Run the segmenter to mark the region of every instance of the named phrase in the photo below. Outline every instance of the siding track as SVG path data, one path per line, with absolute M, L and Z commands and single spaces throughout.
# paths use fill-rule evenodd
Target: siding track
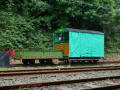
M 64 89 L 58 89 L 64 86 L 65 87 L 71 90 L 76 90 L 80 89 L 85 90 L 99 90 L 104 89 L 108 90 L 120 88 L 120 76 L 119 69 L 120 71 L 120 66 L 98 66 L 96 67 L 89 67 L 71 68 L 65 68 L 47 69 L 40 69 L 18 70 L 4 71 L 0 71 L 0 80 L 1 85 L 0 86 L 0 90 L 15 90 L 13 89 L 26 90 L 26 89 L 23 88 L 27 88 L 27 90 L 41 90 L 39 89 L 42 88 L 42 90 L 49 90 L 49 88 L 54 88 L 51 90 L 55 90 L 57 87 L 57 90 L 66 90 Z M 44 80 L 44 78 L 43 77 L 43 81 L 37 82 L 35 81 L 33 82 L 23 83 L 24 82 L 24 78 L 22 82 L 22 83 L 18 84 L 20 83 L 14 84 L 16 83 L 11 84 L 7 84 L 8 83 L 10 83 L 10 80 L 14 82 L 14 81 L 19 80 L 19 79 L 24 77 L 25 78 L 33 76 L 33 78 L 37 78 L 39 77 L 36 75 L 43 76 L 38 78 L 41 78 L 45 75 L 45 78 L 49 78 L 49 81 L 48 79 Z M 107 73 L 104 75 L 103 76 L 104 72 L 108 72 L 108 71 L 112 73 L 118 73 L 116 74 L 108 74 L 107 76 Z M 83 74 L 83 76 L 86 75 L 84 78 L 78 78 L 75 76 L 73 75 L 77 75 L 77 74 L 82 77 Z M 3 84 L 2 82 L 4 82 L 1 80 L 8 80 L 7 82 L 5 81 L 6 84 Z M 72 75 L 71 78 L 68 78 L 66 77 L 70 75 Z M 87 78 L 87 76 L 92 75 L 93 73 L 94 75 Z M 105 81 L 105 84 L 101 85 L 98 85 L 104 83 Z M 82 85 L 85 87 L 80 86 L 78 85 Z M 54 76 L 54 80 L 52 80 L 53 78 Z M 95 82 L 95 85 L 92 85 L 94 84 Z M 58 78 L 60 77 L 61 79 Z M 76 86 L 71 86 L 74 85 Z M 16 78 L 17 76 L 17 80 Z M 32 80 L 31 78 L 30 80 Z M 32 79 L 34 80 L 36 79 Z M 92 82 L 93 84 L 91 84 Z M 49 76 L 50 75 L 52 76 Z M 95 76 L 97 77 L 94 77 Z M 117 81 L 119 82 L 116 82 Z M 107 82 L 107 85 L 106 83 Z
M 86 83 L 91 82 L 96 82 L 104 80 L 108 80 L 109 78 L 109 80 L 116 79 L 120 79 L 120 76 L 112 76 L 110 77 L 104 77 L 98 78 L 84 79 L 69 80 L 58 81 L 50 82 L 37 83 L 29 84 L 12 85 L 4 86 L 0 86 L 0 90 L 7 90 L 11 89 L 11 90 L 23 88 L 29 88 L 26 90 L 28 90 L 35 87 L 40 88 L 38 87 L 43 87 L 44 88 L 46 86 L 50 86 L 47 88 L 51 87 L 55 87 L 53 88 L 59 87 L 59 85 L 66 85 L 67 84 L 68 85 L 76 83 L 84 83 L 82 82 Z M 83 90 L 97 90 L 106 89 L 107 90 L 107 89 L 111 90 L 112 89 L 116 89 L 120 87 L 120 83 L 115 85 L 113 82 L 113 85 L 106 85 L 108 86 L 104 85 L 106 86 L 93 87 L 95 88 L 91 87 Z
M 51 69 L 33 69 L 29 70 L 31 69 L 27 70 L 18 70 L 4 71 L 0 71 L 0 77 L 8 77 L 21 75 L 25 75 L 40 74 L 45 74 L 60 73 L 66 73 L 79 72 L 94 71 L 98 71 L 113 70 L 120 70 L 120 66 L 104 66 L 100 67 L 88 67 L 74 68 L 65 68 Z

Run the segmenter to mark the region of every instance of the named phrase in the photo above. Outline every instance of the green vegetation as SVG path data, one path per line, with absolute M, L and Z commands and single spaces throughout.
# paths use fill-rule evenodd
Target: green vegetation
M 1 49 L 5 49 L 10 48 L 8 49 L 21 48 L 42 48 L 46 49 L 49 48 L 47 47 L 52 48 L 52 33 L 58 28 L 67 27 L 71 28 L 86 29 L 99 30 L 97 31 L 105 32 L 105 40 L 106 51 L 109 52 L 119 52 L 120 39 L 119 38 L 120 34 L 119 29 L 120 31 L 119 15 L 120 17 L 119 9 L 120 1 L 118 0 L 0 0 L 0 45 Z
M 8 68 L 0 68 L 0 71 L 4 71 L 13 70 L 24 70 L 26 68 L 24 67 L 12 67 Z

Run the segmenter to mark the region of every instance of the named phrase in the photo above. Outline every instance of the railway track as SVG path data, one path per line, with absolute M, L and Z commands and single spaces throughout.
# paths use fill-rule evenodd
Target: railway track
M 27 88 L 27 90 L 31 90 L 32 87 L 32 90 L 36 90 L 36 88 L 41 88 L 42 86 L 42 90 L 45 90 L 47 87 L 47 89 L 54 88 L 53 90 L 55 90 L 55 88 L 58 90 L 58 88 L 62 88 L 59 86 L 63 86 L 64 88 L 63 89 L 64 90 L 64 89 L 65 88 L 68 88 L 68 90 L 71 89 L 69 90 L 74 90 L 75 87 L 72 87 L 74 83 L 75 84 L 79 84 L 78 87 L 80 84 L 82 85 L 83 84 L 85 85 L 77 88 L 80 88 L 78 89 L 80 90 L 81 87 L 82 90 L 99 90 L 103 89 L 108 90 L 120 88 L 120 76 L 111 76 L 109 77 L 104 77 L 96 78 L 84 79 L 68 80 L 59 81 L 47 82 L 38 83 L 26 84 L 10 85 L 4 86 L 0 86 L 0 90 L 7 90 L 5 89 L 9 90 L 20 89 L 18 90 L 22 89 Z M 97 85 L 101 82 L 105 81 L 103 82 L 107 81 L 107 83 L 103 85 L 99 86 L 101 85 Z M 119 83 L 112 82 L 111 84 L 110 80 L 113 81 L 118 80 L 119 78 Z M 94 85 L 89 84 L 89 82 L 93 83 L 95 82 L 97 83 L 98 81 L 98 84 Z M 77 85 L 75 86 L 77 87 Z
M 101 77 L 93 77 L 97 75 L 95 75 L 91 77 L 87 78 L 87 76 L 84 78 L 79 77 L 79 79 L 75 76 L 77 78 L 73 78 L 72 80 L 68 78 L 64 79 L 57 79 L 52 81 L 53 78 L 51 77 L 55 76 L 55 78 L 62 76 L 69 73 L 69 75 L 64 76 L 67 77 L 71 74 L 73 74 L 74 77 L 74 73 L 79 74 L 80 77 L 83 73 L 85 74 L 83 76 L 87 74 L 85 72 L 92 72 L 93 75 L 93 72 L 98 72 L 100 73 L 100 71 L 108 72 L 108 71 L 112 72 L 109 70 L 115 71 L 111 73 L 114 73 L 120 70 L 120 66 L 104 66 L 100 67 L 98 66 L 96 67 L 89 67 L 71 68 L 63 68 L 47 69 L 43 69 L 21 70 L 16 70 L 4 71 L 0 71 L 0 80 L 9 80 L 6 82 L 9 83 L 11 79 L 12 81 L 13 82 L 19 80 L 19 79 L 24 77 L 25 78 L 30 76 L 29 80 L 31 78 L 35 78 L 39 76 L 34 76 L 37 75 L 42 75 L 40 76 L 48 75 L 44 78 L 48 77 L 52 78 L 48 80 L 47 79 L 45 80 L 43 79 L 43 81 L 39 80 L 39 82 L 31 82 L 25 83 L 23 82 L 25 81 L 19 82 L 23 84 L 20 84 L 18 83 L 14 85 L 14 84 L 7 84 L 2 86 L 2 83 L 0 86 L 0 90 L 6 90 L 11 89 L 9 90 L 19 89 L 24 90 L 24 88 L 29 88 L 26 90 L 31 90 L 32 87 L 32 90 L 36 90 L 42 88 L 42 90 L 49 90 L 49 88 L 53 88 L 52 90 L 58 89 L 62 87 L 63 89 L 64 87 L 67 88 L 69 90 L 69 88 L 71 88 L 70 90 L 75 90 L 75 88 L 77 88 L 76 90 L 80 89 L 80 86 L 82 90 L 84 89 L 87 90 L 93 90 L 110 89 L 115 89 L 120 87 L 120 77 L 118 72 L 118 74 L 114 76 L 114 74 L 110 76 L 110 74 L 107 75 L 109 76 L 104 76 L 104 75 Z M 104 83 L 102 82 L 107 82 L 107 85 L 104 85 L 100 86 L 99 83 Z M 96 85 L 92 85 L 88 83 L 90 82 L 93 83 L 97 83 Z M 111 81 L 116 81 L 119 80 L 118 84 Z M 14 80 L 13 79 L 15 78 L 18 77 L 18 79 Z M 42 77 L 39 77 L 39 78 L 43 78 Z M 35 81 L 35 79 L 32 80 Z M 1 84 L 2 81 L 0 81 Z M 99 73 L 98 75 L 100 76 Z M 73 85 L 74 85 L 76 86 L 72 86 Z M 74 87 L 74 89 L 72 88 Z M 63 90 L 65 90 L 64 88 Z M 49 76 L 50 75 L 52 76 Z M 13 77 L 14 76 L 16 77 Z M 34 77 L 31 77 L 32 76 Z
M 113 70 L 120 70 L 120 66 L 105 66 L 103 67 L 87 67 L 73 68 L 63 68 L 49 69 L 33 69 L 29 70 L 31 69 L 27 70 L 16 70 L 4 71 L 0 71 L 0 77 L 9 77 L 13 76 L 26 75 L 31 75 L 35 74 L 33 75 L 38 74 L 46 74 L 61 73 L 65 73 L 80 72 L 94 71 L 98 71 Z

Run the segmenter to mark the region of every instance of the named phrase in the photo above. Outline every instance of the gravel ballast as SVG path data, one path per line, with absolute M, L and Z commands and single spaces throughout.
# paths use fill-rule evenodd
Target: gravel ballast
M 67 80 L 81 79 L 92 78 L 106 77 L 109 76 L 120 76 L 120 70 L 111 70 L 107 71 L 99 71 L 95 72 L 97 71 L 82 72 L 70 73 L 54 74 L 49 74 L 33 75 L 18 76 L 8 77 L 1 77 L 0 80 L 0 86 L 8 85 L 21 84 L 37 83 L 44 82 L 56 81 Z
M 107 80 L 97 81 L 84 82 L 78 83 L 66 84 L 56 85 L 48 86 L 38 87 L 24 88 L 19 89 L 22 90 L 26 90 L 24 89 L 31 90 L 78 90 L 89 89 L 102 87 L 114 85 L 119 85 L 120 83 L 120 79 L 111 79 L 109 80 L 108 78 Z

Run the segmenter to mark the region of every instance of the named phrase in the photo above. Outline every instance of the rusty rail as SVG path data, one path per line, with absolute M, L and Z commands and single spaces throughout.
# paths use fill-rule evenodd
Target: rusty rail
M 7 90 L 5 89 L 9 90 L 7 89 L 13 89 L 26 88 L 37 87 L 50 86 L 55 85 L 53 86 L 58 85 L 67 84 L 78 83 L 82 82 L 95 81 L 99 81 L 109 79 L 120 79 L 120 76 L 111 76 L 109 77 L 103 77 L 97 78 L 83 79 L 69 80 L 58 81 L 50 82 L 36 83 L 30 84 L 26 84 L 12 85 L 4 86 L 0 86 L 0 90 Z M 116 89 L 120 87 L 120 85 L 110 85 L 112 86 L 107 86 L 103 87 L 105 86 L 102 87 L 89 89 L 84 89 L 87 90 L 94 90 L 109 89 Z
M 0 77 L 8 77 L 20 75 L 26 75 L 41 74 L 47 74 L 60 73 L 64 73 L 79 72 L 93 71 L 97 71 L 110 70 L 120 70 L 120 66 L 114 66 L 110 67 L 106 66 L 108 67 L 95 67 L 89 68 L 91 67 L 87 68 L 89 67 L 85 68 L 87 67 L 83 68 L 85 67 L 81 68 L 67 68 L 53 69 L 47 69 L 43 70 L 45 69 L 39 70 L 41 69 L 33 70 L 25 70 L 15 71 L 17 72 L 13 71 L 14 72 L 10 71 L 12 72 L 8 71 L 9 72 L 5 71 L 6 72 L 2 71 L 0 74 Z
M 54 68 L 40 69 L 33 69 L 19 70 L 10 70 L 4 71 L 0 71 L 0 73 L 5 73 L 8 72 L 6 73 L 11 72 L 19 72 L 32 71 L 42 71 L 55 70 L 66 70 L 77 69 L 81 69 L 94 68 L 115 68 L 120 67 L 120 66 L 85 66 L 85 67 L 71 68 Z

